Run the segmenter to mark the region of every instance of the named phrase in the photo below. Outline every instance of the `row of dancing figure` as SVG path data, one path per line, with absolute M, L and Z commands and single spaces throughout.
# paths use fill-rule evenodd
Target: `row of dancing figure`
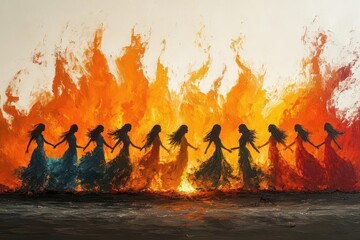
M 85 147 L 77 145 L 75 134 L 78 130 L 77 124 L 72 125 L 69 130 L 61 135 L 61 139 L 56 145 L 46 141 L 42 134 L 45 129 L 45 124 L 39 124 L 29 133 L 30 139 L 26 151 L 27 152 L 32 141 L 36 140 L 37 146 L 33 152 L 28 167 L 19 171 L 24 189 L 31 191 L 40 191 L 44 189 L 61 191 L 68 190 L 73 191 L 80 184 L 84 190 L 103 190 L 107 191 L 127 187 L 133 190 L 141 190 L 148 189 L 157 176 L 161 179 L 162 189 L 169 190 L 176 190 L 181 182 L 181 178 L 188 164 L 188 147 L 198 150 L 186 140 L 185 136 L 189 128 L 185 125 L 180 126 L 178 130 L 169 135 L 170 145 L 180 147 L 176 160 L 168 163 L 160 163 L 160 147 L 169 152 L 169 149 L 164 146 L 159 136 L 161 129 L 160 125 L 155 125 L 146 136 L 145 143 L 142 147 L 135 145 L 130 139 L 128 135 L 132 125 L 126 124 L 120 128 L 109 133 L 116 142 L 114 146 L 110 146 L 104 139 L 102 135 L 104 128 L 101 124 L 87 133 L 89 140 Z M 205 155 L 211 144 L 215 144 L 215 150 L 210 158 L 199 166 L 200 167 L 187 177 L 196 188 L 205 189 L 216 189 L 230 184 L 230 181 L 238 181 L 241 174 L 245 189 L 259 189 L 259 182 L 267 179 L 271 190 L 303 190 L 314 191 L 327 189 L 331 190 L 352 191 L 356 182 L 356 175 L 351 163 L 340 157 L 333 148 L 331 144 L 333 142 L 340 148 L 336 140 L 343 133 L 333 128 L 331 124 L 325 123 L 324 130 L 328 133 L 323 143 L 316 145 L 309 139 L 309 132 L 298 124 L 294 127 L 298 135 L 293 143 L 286 145 L 285 140 L 287 136 L 284 131 L 272 124 L 267 127 L 270 134 L 269 140 L 264 144 L 259 146 L 255 145 L 256 134 L 254 130 L 249 130 L 245 124 L 241 124 L 238 129 L 241 134 L 238 146 L 230 149 L 225 147 L 222 143 L 220 137 L 221 126 L 217 124 L 213 126 L 212 130 L 203 138 L 208 144 L 205 151 Z M 249 145 L 258 152 L 264 146 L 269 145 L 268 156 L 270 162 L 269 173 L 264 174 L 254 163 L 247 145 Z M 44 149 L 44 143 L 56 147 L 64 142 L 68 142 L 68 148 L 60 159 L 47 158 Z M 231 166 L 226 160 L 222 151 L 223 149 L 227 151 L 239 150 L 239 166 L 240 174 L 234 174 Z M 296 144 L 295 156 L 296 162 L 296 169 L 292 168 L 282 156 L 278 147 L 279 143 L 292 151 L 291 147 Z M 140 160 L 138 168 L 133 169 L 129 152 L 130 145 L 140 150 L 149 149 Z M 323 164 L 305 149 L 303 143 L 308 143 L 315 148 L 325 145 Z M 122 147 L 118 155 L 110 163 L 105 162 L 104 145 L 113 151 L 122 142 Z M 77 148 L 87 149 L 91 142 L 97 143 L 95 148 L 81 157 L 78 165 Z M 138 172 L 133 175 L 133 170 Z

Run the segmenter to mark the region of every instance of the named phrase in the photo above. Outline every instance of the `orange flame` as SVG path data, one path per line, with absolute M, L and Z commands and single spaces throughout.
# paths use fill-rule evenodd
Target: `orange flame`
M 319 143 L 326 137 L 322 130 L 324 122 L 329 122 L 347 133 L 339 140 L 343 146 L 342 155 L 352 162 L 356 170 L 360 170 L 360 152 L 356 138 L 360 136 L 360 120 L 354 121 L 351 126 L 336 117 L 336 109 L 327 107 L 333 91 L 339 83 L 351 75 L 351 63 L 337 69 L 327 66 L 329 79 L 324 79 L 320 73 L 320 57 L 328 37 L 321 32 L 312 46 L 312 54 L 303 61 L 303 69 L 310 68 L 310 75 L 305 74 L 309 81 L 300 88 L 288 89 L 281 101 L 269 109 L 266 91 L 262 88 L 264 75 L 256 75 L 241 59 L 238 48 L 240 41 L 234 41 L 231 46 L 236 55 L 235 61 L 239 69 L 238 81 L 225 96 L 219 94 L 218 89 L 224 80 L 222 76 L 215 80 L 211 90 L 207 93 L 201 92 L 197 84 L 207 75 L 211 61 L 210 56 L 201 68 L 189 74 L 189 78 L 182 84 L 180 94 L 172 92 L 168 89 L 168 70 L 158 58 L 155 82 L 150 83 L 144 74 L 141 60 L 146 50 L 146 44 L 139 35 L 132 33 L 130 45 L 124 48 L 122 56 L 116 59 L 116 67 L 121 81 L 117 82 L 115 76 L 110 72 L 108 63 L 101 49 L 103 29 L 97 29 L 93 41 L 85 52 L 86 62 L 82 63 L 85 67 L 76 68 L 80 75 L 78 86 L 74 83 L 67 69 L 68 63 L 73 61 L 76 66 L 80 65 L 69 50 L 56 52 L 55 75 L 51 92 L 42 92 L 27 114 L 18 111 L 14 105 L 21 96 L 16 96 L 16 83 L 21 77 L 21 70 L 17 73 L 6 91 L 7 99 L 3 107 L 4 112 L 11 117 L 11 124 L 8 123 L 0 111 L 0 183 L 13 188 L 17 187 L 22 183 L 13 172 L 20 166 L 27 166 L 31 156 L 24 154 L 28 139 L 26 133 L 36 123 L 43 122 L 47 126 L 44 136 L 49 142 L 57 142 L 59 135 L 75 122 L 80 127 L 77 136 L 79 144 L 83 145 L 87 141 L 86 130 L 101 123 L 108 131 L 130 122 L 133 126 L 130 136 L 135 144 L 142 145 L 146 134 L 154 124 L 162 124 L 161 140 L 167 146 L 167 135 L 175 130 L 182 124 L 189 125 L 188 141 L 201 148 L 197 151 L 189 150 L 189 161 L 186 170 L 183 174 L 180 185 L 172 187 L 183 193 L 187 193 L 197 191 L 186 176 L 208 158 L 203 153 L 206 146 L 201 140 L 214 123 L 218 123 L 222 126 L 221 137 L 225 146 L 236 147 L 239 136 L 237 130 L 239 123 L 245 123 L 252 129 L 256 129 L 259 143 L 265 142 L 269 136 L 267 129 L 268 124 L 273 123 L 286 130 L 291 140 L 295 138 L 293 128 L 295 123 L 301 123 L 311 131 L 313 141 Z M 254 163 L 267 174 L 270 163 L 265 149 L 259 154 L 252 152 Z M 137 163 L 143 153 L 132 149 L 130 157 L 135 168 L 133 179 L 141 178 L 136 171 Z M 238 156 L 234 153 L 223 153 L 237 173 Z M 65 145 L 56 149 L 46 148 L 47 156 L 60 157 L 65 149 Z M 150 191 L 168 191 L 162 185 L 160 176 L 150 187 Z M 285 151 L 283 155 L 290 165 L 295 168 L 294 155 Z M 160 160 L 164 164 L 175 158 L 161 151 Z M 241 180 L 231 182 L 231 187 L 223 190 L 236 189 L 242 186 Z M 308 149 L 319 159 L 322 159 L 322 151 Z M 106 151 L 106 158 L 109 162 L 116 155 Z M 261 184 L 261 189 L 268 189 L 268 182 L 264 179 Z M 298 183 L 292 184 L 300 190 L 306 190 Z M 111 139 L 105 136 L 106 141 L 113 144 Z M 135 180 L 129 186 L 137 186 Z

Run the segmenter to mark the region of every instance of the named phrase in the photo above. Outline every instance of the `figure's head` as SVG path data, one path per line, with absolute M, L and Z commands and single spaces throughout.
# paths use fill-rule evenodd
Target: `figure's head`
M 181 125 L 179 129 L 179 131 L 186 133 L 188 132 L 188 126 L 186 125 Z
M 297 133 L 298 132 L 304 129 L 302 127 L 300 124 L 295 124 L 294 129 Z
M 72 124 L 74 125 L 71 125 L 69 130 L 67 132 L 63 132 L 61 136 L 62 139 L 69 139 L 69 137 L 78 131 L 78 126 L 76 124 Z
M 275 139 L 276 141 L 281 143 L 285 143 L 285 138 L 286 140 L 287 136 L 283 130 L 279 129 L 276 125 L 272 124 L 271 123 L 268 127 L 268 130 Z
M 41 123 L 40 123 L 38 127 L 39 127 L 39 131 L 42 132 L 45 130 L 45 125 Z
M 28 132 L 28 133 L 30 137 L 35 138 L 41 134 L 45 129 L 45 125 L 42 123 L 40 123 L 34 126 L 36 127 L 32 128 L 34 129 Z
M 123 128 L 125 132 L 127 132 L 131 131 L 132 127 L 132 125 L 128 123 L 126 124 L 121 128 Z
M 170 144 L 175 146 L 180 144 L 182 136 L 183 137 L 188 131 L 188 129 L 187 125 L 181 125 L 176 131 L 169 135 Z
M 269 124 L 268 127 L 268 131 L 271 133 L 275 130 L 277 129 L 276 125 L 272 124 Z
M 206 142 L 210 141 L 214 141 L 217 137 L 218 139 L 221 131 L 221 126 L 218 124 L 214 124 L 210 132 L 208 132 L 206 136 L 205 136 L 203 140 Z
M 297 124 L 294 127 L 294 129 L 302 139 L 304 141 L 310 141 L 309 139 L 309 135 L 310 135 L 309 131 L 308 131 L 301 126 L 303 125 Z
M 256 131 L 254 130 L 247 129 L 249 128 L 244 124 L 240 124 L 238 128 L 239 133 L 243 134 L 242 135 L 241 139 L 244 139 L 242 140 L 250 143 L 254 143 L 256 138 Z
M 344 134 L 344 132 L 341 132 L 337 130 L 329 123 L 325 123 L 324 125 L 324 129 L 332 139 L 337 139 L 338 136 Z
M 155 124 L 157 125 L 154 125 L 151 131 L 155 133 L 160 133 L 161 131 L 161 126 L 159 124 Z
M 145 148 L 146 148 L 150 147 L 153 142 L 158 135 L 161 131 L 161 126 L 157 124 L 156 125 L 155 124 L 147 135 L 146 138 Z
M 69 132 L 70 132 L 74 133 L 78 131 L 78 126 L 76 124 L 72 124 L 74 125 L 71 125 Z
M 117 140 L 121 140 L 124 141 L 126 137 L 128 132 L 130 131 L 132 127 L 131 124 L 127 123 L 125 124 L 119 129 L 113 130 L 115 131 L 111 131 L 110 130 L 109 135 L 113 137 L 113 139 Z
M 100 132 L 102 133 L 104 130 L 104 126 L 103 125 L 99 125 L 98 127 Z
M 325 123 L 324 126 L 324 130 L 328 132 L 334 130 L 333 126 L 329 123 Z
M 98 125 L 97 127 L 92 130 L 89 130 L 88 133 L 89 134 L 87 134 L 91 141 L 95 141 L 104 130 L 104 126 L 102 125 Z
M 245 124 L 240 124 L 238 128 L 239 133 L 244 133 L 249 131 L 249 130 Z
M 219 124 L 215 124 L 212 129 L 211 132 L 212 132 L 214 136 L 219 136 L 221 131 L 221 126 Z

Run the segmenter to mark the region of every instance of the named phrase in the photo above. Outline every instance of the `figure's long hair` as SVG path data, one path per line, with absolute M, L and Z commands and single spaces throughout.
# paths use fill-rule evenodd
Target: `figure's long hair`
M 213 141 L 218 138 L 219 138 L 220 133 L 221 129 L 221 126 L 219 124 L 215 124 L 210 132 L 209 131 L 205 137 L 204 137 L 203 141 L 206 142 Z
M 28 131 L 28 136 L 31 138 L 37 138 L 41 133 L 41 132 L 45 130 L 45 125 L 42 123 L 38 123 L 40 124 L 36 124 L 33 129 L 34 130 Z
M 287 137 L 287 136 L 283 130 L 279 129 L 276 125 L 272 124 L 271 123 L 268 127 L 268 129 L 271 134 L 275 139 L 278 143 L 284 143 L 285 145 L 285 141 Z
M 119 140 L 124 141 L 127 135 L 127 134 L 131 129 L 132 125 L 128 123 L 124 125 L 120 128 L 113 131 L 109 132 L 109 135 L 115 140 Z
M 89 130 L 87 134 L 88 138 L 89 136 L 90 141 L 96 141 L 96 140 L 99 136 L 100 134 L 104 129 L 103 125 L 98 125 L 97 127 L 92 130 Z
M 344 133 L 345 132 L 341 132 L 333 128 L 333 126 L 329 123 L 325 123 L 324 128 L 325 132 L 326 130 L 328 134 L 333 140 L 336 140 L 337 139 L 339 135 L 343 135 Z
M 309 138 L 310 132 L 302 127 L 302 125 L 298 124 L 296 124 L 294 128 L 295 128 L 295 130 L 299 135 L 302 139 L 304 141 L 309 142 L 310 140 Z
M 176 146 L 180 145 L 181 140 L 184 135 L 185 135 L 188 130 L 188 126 L 186 125 L 181 125 L 178 129 L 178 130 L 169 135 L 169 141 L 171 145 Z
M 66 140 L 78 130 L 78 126 L 75 124 L 73 124 L 67 132 L 63 132 L 60 137 L 61 140 L 67 139 Z
M 256 132 L 257 131 L 248 129 L 246 125 L 244 124 L 240 124 L 239 127 L 240 132 L 242 133 L 244 138 L 246 142 L 255 144 L 256 135 Z
M 146 138 L 146 142 L 144 146 L 146 148 L 150 147 L 152 144 L 154 140 L 158 135 L 161 130 L 161 126 L 157 124 L 158 125 L 154 125 L 153 127 L 147 135 Z

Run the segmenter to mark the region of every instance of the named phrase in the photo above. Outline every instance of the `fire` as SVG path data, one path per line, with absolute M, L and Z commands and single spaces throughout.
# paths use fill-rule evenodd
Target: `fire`
M 178 189 L 179 192 L 182 193 L 186 194 L 188 193 L 192 193 L 196 191 L 196 190 L 186 178 L 182 178 L 181 184 L 180 185 Z
M 41 93 L 27 114 L 18 111 L 14 105 L 21 98 L 16 93 L 16 83 L 21 80 L 21 71 L 16 74 L 6 91 L 7 98 L 2 110 L 12 119 L 8 122 L 0 110 L 0 183 L 14 189 L 20 186 L 21 182 L 13 172 L 20 166 L 27 166 L 31 156 L 23 154 L 28 140 L 26 133 L 36 123 L 43 122 L 47 126 L 43 136 L 50 142 L 57 142 L 61 133 L 67 130 L 71 124 L 76 123 L 79 127 L 77 134 L 78 144 L 83 145 L 87 142 L 86 130 L 100 124 L 105 126 L 105 131 L 112 130 L 126 123 L 131 123 L 133 127 L 129 134 L 134 144 L 143 145 L 146 134 L 154 124 L 161 124 L 162 130 L 160 137 L 164 145 L 168 146 L 168 134 L 174 131 L 182 124 L 189 125 L 188 141 L 201 148 L 196 151 L 189 150 L 189 161 L 187 171 L 182 174 L 180 186 L 174 186 L 181 193 L 191 193 L 197 191 L 187 177 L 204 161 L 211 156 L 212 148 L 204 155 L 205 144 L 201 140 L 216 122 L 222 126 L 221 137 L 224 145 L 230 148 L 238 145 L 239 136 L 237 129 L 239 124 L 244 123 L 257 131 L 257 143 L 266 142 L 269 137 L 267 125 L 273 122 L 288 132 L 290 142 L 296 136 L 293 129 L 295 123 L 300 123 L 311 130 L 313 142 L 321 143 L 326 136 L 322 129 L 325 122 L 331 122 L 336 127 L 346 132 L 340 140 L 344 150 L 340 153 L 353 163 L 356 170 L 360 170 L 360 152 L 356 138 L 360 136 L 360 119 L 349 124 L 338 119 L 335 108 L 328 106 L 334 89 L 352 73 L 353 62 L 334 69 L 319 60 L 328 37 L 321 32 L 312 43 L 304 42 L 310 49 L 310 55 L 302 62 L 303 74 L 309 81 L 299 88 L 290 89 L 285 93 L 281 102 L 269 107 L 269 100 L 263 86 L 264 74 L 257 74 L 240 58 L 240 40 L 234 41 L 230 46 L 236 55 L 235 60 L 239 70 L 238 80 L 225 97 L 217 91 L 225 79 L 221 76 L 215 80 L 211 90 L 207 93 L 201 92 L 198 85 L 207 74 L 211 60 L 210 55 L 203 66 L 191 73 L 181 87 L 179 95 L 169 90 L 168 85 L 169 78 L 168 73 L 169 69 L 163 65 L 159 57 L 157 64 L 156 80 L 152 83 L 146 78 L 141 61 L 146 51 L 146 43 L 139 34 L 132 33 L 130 45 L 123 48 L 123 53 L 115 62 L 119 76 L 115 76 L 110 72 L 108 61 L 101 49 L 103 29 L 98 29 L 94 35 L 94 39 L 84 53 L 86 61 L 80 64 L 68 49 L 56 52 L 55 76 L 53 80 L 52 91 Z M 137 189 L 137 179 L 142 179 L 136 168 L 139 160 L 145 153 L 131 148 L 130 156 L 134 169 L 131 183 L 127 190 Z M 269 162 L 265 148 L 259 154 L 250 149 L 256 165 L 265 173 L 269 173 Z M 168 191 L 162 185 L 160 171 L 148 190 L 153 191 Z M 224 152 L 225 157 L 234 168 L 234 172 L 238 172 L 238 154 Z M 45 148 L 47 155 L 53 157 L 60 157 L 67 146 L 62 146 L 56 149 Z M 163 163 L 173 161 L 173 157 L 161 149 L 160 158 Z M 290 165 L 295 168 L 294 154 L 281 152 Z M 76 85 L 70 75 L 69 66 L 81 76 Z M 240 180 L 231 182 L 229 189 L 238 189 L 243 185 Z M 308 150 L 321 160 L 323 155 L 322 150 Z M 116 156 L 117 152 L 111 153 L 106 149 L 106 158 L 108 162 Z M 268 189 L 268 180 L 264 178 L 260 184 L 260 189 Z M 326 79 L 320 72 L 320 64 L 327 70 Z M 112 140 L 104 134 L 105 140 L 113 145 Z M 300 191 L 303 186 L 293 183 Z

